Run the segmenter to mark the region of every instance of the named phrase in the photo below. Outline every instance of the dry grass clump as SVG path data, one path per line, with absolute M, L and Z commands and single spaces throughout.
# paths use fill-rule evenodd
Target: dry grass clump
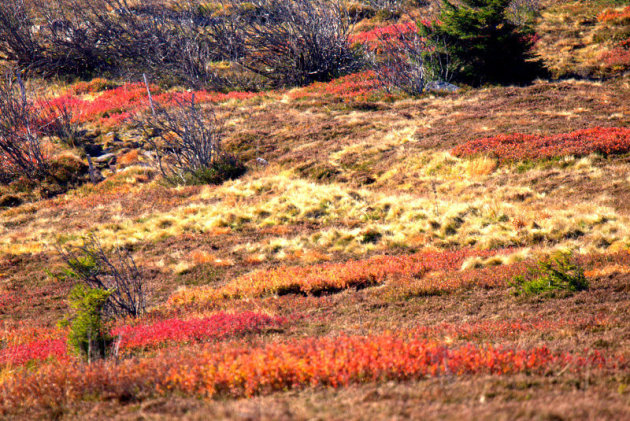
M 587 76 L 604 77 L 618 74 L 625 69 L 608 65 L 601 58 L 604 52 L 614 47 L 615 42 L 628 38 L 629 30 L 627 19 L 623 21 L 623 9 L 610 10 L 616 2 L 598 1 L 589 2 L 569 1 L 561 2 L 549 2 L 547 6 L 541 10 L 542 16 L 536 29 L 539 38 L 534 47 L 534 52 L 542 58 L 554 77 L 578 76 L 583 77 Z
M 202 187 L 191 191 L 185 201 L 178 198 L 169 209 L 159 212 L 150 212 L 131 218 L 113 215 L 109 221 L 92 225 L 89 229 L 98 234 L 105 244 L 116 244 L 121 238 L 128 244 L 158 241 L 190 234 L 203 234 L 229 228 L 233 236 L 253 229 L 266 235 L 250 237 L 232 248 L 234 252 L 247 255 L 265 255 L 269 258 L 280 259 L 301 252 L 325 251 L 358 255 L 394 247 L 405 249 L 429 246 L 490 248 L 537 245 L 605 249 L 613 243 L 629 243 L 627 217 L 606 206 L 570 200 L 550 200 L 543 195 L 518 186 L 500 188 L 494 196 L 470 194 L 453 198 L 457 182 L 467 186 L 476 183 L 475 179 L 463 179 L 458 173 L 472 167 L 465 161 L 439 154 L 420 167 L 427 176 L 440 180 L 452 178 L 454 184 L 439 185 L 439 189 L 421 194 L 376 192 L 365 189 L 354 189 L 338 184 L 323 185 L 285 175 L 252 176 L 216 187 Z M 50 225 L 62 215 L 46 217 L 33 218 L 24 216 L 24 222 L 17 226 L 3 226 L 0 249 L 6 253 L 19 253 L 38 249 L 47 243 L 52 244 L 60 233 Z M 63 232 L 66 239 L 80 238 L 87 231 L 79 225 L 71 225 Z M 281 227 L 312 227 L 306 230 L 285 229 Z M 485 163 L 485 157 L 476 162 Z

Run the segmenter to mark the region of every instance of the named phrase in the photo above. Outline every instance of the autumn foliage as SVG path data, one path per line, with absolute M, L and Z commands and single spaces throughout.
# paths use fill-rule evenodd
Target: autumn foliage
M 358 33 L 349 39 L 351 42 L 360 44 L 371 50 L 378 50 L 382 43 L 393 39 L 402 35 L 406 35 L 418 31 L 417 25 L 413 22 L 406 22 L 404 23 L 399 23 L 378 27 L 368 31 Z
M 543 346 L 527 349 L 516 349 L 497 346 L 467 344 L 451 347 L 440 341 L 426 340 L 413 330 L 364 336 L 346 336 L 299 339 L 256 346 L 238 343 L 223 343 L 207 345 L 197 350 L 193 349 L 165 350 L 150 358 L 126 360 L 120 363 L 106 362 L 90 364 L 47 364 L 33 372 L 25 372 L 0 384 L 1 408 L 6 413 L 21 405 L 41 407 L 54 403 L 60 405 L 96 396 L 104 399 L 121 398 L 133 390 L 136 396 L 155 396 L 174 392 L 202 396 L 249 396 L 283 390 L 315 386 L 341 387 L 356 383 L 396 380 L 419 379 L 432 376 L 501 375 L 520 373 L 542 373 L 561 369 L 584 370 L 615 368 L 626 364 L 623 358 L 595 352 L 586 352 L 578 354 L 555 353 Z
M 329 82 L 317 82 L 303 88 L 296 89 L 289 93 L 290 98 L 295 100 L 310 99 L 337 98 L 347 102 L 354 101 L 365 101 L 380 98 L 392 97 L 381 92 L 381 85 L 373 71 L 366 71 L 341 77 Z
M 257 297 L 276 294 L 281 295 L 292 293 L 314 295 L 351 288 L 359 289 L 380 284 L 388 280 L 400 279 L 419 278 L 431 271 L 458 269 L 466 258 L 473 256 L 489 256 L 497 253 L 490 251 L 477 251 L 465 249 L 457 251 L 427 251 L 405 256 L 378 256 L 363 260 L 353 260 L 342 263 L 326 263 L 308 266 L 283 266 L 275 269 L 258 271 L 239 277 L 219 288 L 205 288 L 182 290 L 171 296 L 169 303 L 175 305 L 210 302 L 222 299 L 234 299 L 250 297 Z
M 269 329 L 280 328 L 287 322 L 287 318 L 252 312 L 232 313 L 218 312 L 206 317 L 185 319 L 174 318 L 155 321 L 143 321 L 130 325 L 123 325 L 113 328 L 109 334 L 117 339 L 117 347 L 122 352 L 140 349 L 148 349 L 180 344 L 224 340 Z M 72 358 L 67 346 L 67 332 L 56 329 L 31 328 L 5 330 L 2 340 L 8 345 L 0 350 L 0 366 L 16 366 L 35 361 L 41 361 L 53 358 L 66 361 Z
M 153 323 L 140 324 L 131 326 L 123 326 L 112 330 L 112 335 L 120 337 L 120 347 L 124 349 L 143 348 L 161 346 L 169 344 L 215 340 L 220 340 L 246 333 L 253 333 L 269 328 L 280 328 L 287 320 L 282 317 L 274 317 L 264 314 L 249 312 L 235 314 L 231 313 L 220 312 L 207 317 L 196 319 L 183 320 L 176 318 L 163 320 Z
M 0 366 L 8 366 L 21 365 L 34 360 L 45 360 L 53 357 L 58 360 L 63 359 L 68 359 L 66 339 L 45 339 L 4 348 L 0 352 Z
M 96 79 L 91 82 L 79 82 L 63 95 L 57 97 L 39 105 L 44 108 L 67 108 L 72 114 L 76 122 L 83 123 L 94 123 L 100 126 L 112 127 L 126 121 L 131 117 L 142 111 L 149 109 L 149 101 L 146 86 L 142 83 L 131 83 L 109 89 L 102 79 Z M 208 91 L 165 91 L 157 85 L 151 85 L 150 88 L 155 102 L 165 106 L 171 106 L 179 103 L 190 102 L 193 95 L 196 103 L 217 103 L 232 100 L 247 100 L 258 96 L 262 94 L 247 92 L 236 92 L 224 93 Z
M 603 53 L 600 58 L 605 66 L 613 68 L 630 68 L 630 38 L 617 44 L 611 49 Z
M 630 6 L 626 6 L 626 7 L 620 10 L 614 10 L 608 9 L 598 15 L 598 21 L 606 23 L 609 22 L 626 22 L 630 23 Z
M 549 136 L 520 134 L 508 134 L 468 141 L 452 149 L 454 155 L 460 157 L 480 155 L 488 155 L 496 157 L 502 162 L 513 162 L 518 161 L 548 159 L 569 156 L 583 156 L 595 153 L 606 155 L 622 154 L 630 151 L 630 128 L 620 127 L 605 128 L 601 127 L 596 127 L 573 132 Z

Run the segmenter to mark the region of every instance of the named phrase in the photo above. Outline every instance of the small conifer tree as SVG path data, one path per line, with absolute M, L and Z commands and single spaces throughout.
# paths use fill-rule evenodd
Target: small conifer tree
M 425 63 L 450 63 L 450 70 L 454 81 L 476 86 L 488 83 L 506 84 L 532 81 L 540 72 L 540 65 L 532 60 L 529 53 L 531 43 L 526 28 L 518 27 L 509 20 L 508 8 L 512 0 L 463 0 L 457 5 L 448 0 L 442 0 L 442 7 L 438 22 L 431 24 L 420 24 L 420 32 L 427 40 L 429 46 Z M 445 69 L 428 69 L 438 73 Z
M 104 321 L 103 309 L 106 303 L 113 291 L 96 288 L 91 288 L 81 284 L 77 284 L 73 289 L 69 297 L 70 301 L 70 305 L 75 311 L 74 317 L 71 322 L 70 332 L 68 336 L 68 345 L 78 354 L 86 357 L 88 361 L 101 358 L 105 358 L 112 343 L 112 339 L 107 330 Z

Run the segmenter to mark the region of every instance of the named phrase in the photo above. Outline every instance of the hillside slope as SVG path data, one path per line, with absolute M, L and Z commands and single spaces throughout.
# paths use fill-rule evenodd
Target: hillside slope
M 624 13 L 624 2 L 562 2 L 546 5 L 539 17 L 537 50 L 554 75 L 573 78 L 539 80 L 528 86 L 491 86 L 412 98 L 382 91 L 369 71 L 301 88 L 253 93 L 196 93 L 201 108 L 213 109 L 226 129 L 225 148 L 247 163 L 246 175 L 222 184 L 174 187 L 165 183 L 142 147 L 143 137 L 126 118 L 150 107 L 145 85 L 101 80 L 46 87 L 79 111 L 87 139 L 112 153 L 96 163 L 105 178 L 48 198 L 40 191 L 1 187 L 0 234 L 0 413 L 6 418 L 113 419 L 388 419 L 630 419 L 630 81 L 625 63 L 609 65 L 597 58 L 618 46 L 600 33 L 607 28 L 622 32 L 626 21 L 611 26 L 603 13 Z M 68 327 L 58 323 L 68 311 L 68 296 L 76 280 L 67 275 L 59 246 L 80 245 L 91 234 L 97 236 L 106 251 L 118 246 L 132 254 L 147 291 L 148 311 L 137 319 L 115 319 L 109 329 L 116 342 L 117 357 L 88 363 L 67 349 Z M 151 86 L 155 98 L 164 100 L 188 93 Z M 586 288 L 560 282 L 564 276 L 584 274 Z M 54 152 L 71 160 L 83 160 L 79 147 Z M 571 252 L 570 263 L 564 262 L 558 252 Z

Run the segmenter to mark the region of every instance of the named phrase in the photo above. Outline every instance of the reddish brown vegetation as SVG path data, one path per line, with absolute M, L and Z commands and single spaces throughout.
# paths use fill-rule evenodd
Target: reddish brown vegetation
M 497 157 L 501 162 L 546 159 L 568 156 L 582 156 L 597 153 L 605 155 L 610 155 L 626 153 L 630 151 L 630 128 L 604 128 L 596 127 L 558 135 L 546 136 L 519 134 L 511 134 L 473 140 L 453 148 L 452 153 L 457 156 L 489 155 Z

